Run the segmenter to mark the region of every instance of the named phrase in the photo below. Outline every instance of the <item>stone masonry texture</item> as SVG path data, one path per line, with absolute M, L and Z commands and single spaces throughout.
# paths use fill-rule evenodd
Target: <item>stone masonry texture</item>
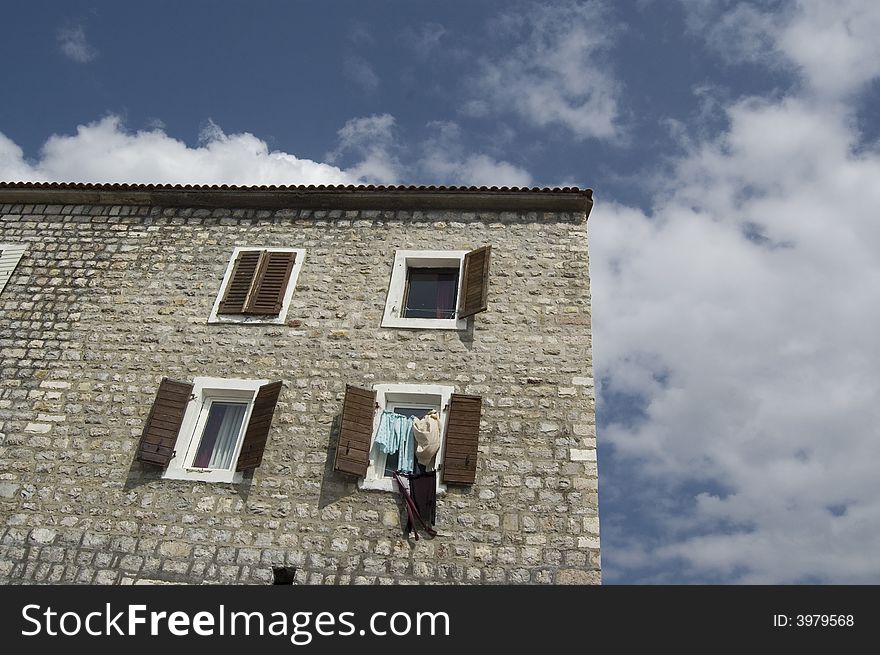
M 24 243 L 28 248 L 0 298 L 0 582 L 7 584 L 272 583 L 274 566 L 294 566 L 296 584 L 596 584 L 601 582 L 586 216 L 584 212 L 206 208 L 128 204 L 111 204 L 0 204 L 0 243 Z M 483 398 L 477 477 L 472 486 L 451 486 L 437 501 L 437 538 L 416 541 L 403 535 L 406 513 L 396 493 L 359 490 L 355 479 L 333 471 L 336 426 L 346 384 L 368 387 L 378 383 L 443 384 Z M 161 378 L 190 381 L 197 376 L 284 380 L 262 464 L 240 484 L 164 480 L 159 469 L 134 461 L 135 450 Z M 395 249 L 467 250 L 492 245 L 488 311 L 475 315 L 464 331 L 380 328 Z M 208 325 L 207 320 L 235 246 L 305 248 L 305 257 L 285 325 Z

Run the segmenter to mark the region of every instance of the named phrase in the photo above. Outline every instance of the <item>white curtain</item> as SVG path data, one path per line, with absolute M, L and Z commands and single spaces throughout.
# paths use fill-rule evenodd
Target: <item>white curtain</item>
M 193 466 L 214 469 L 229 469 L 231 465 L 247 406 L 247 404 L 214 402 L 211 406 L 198 452 Z M 208 454 L 207 449 L 210 449 L 210 458 Z

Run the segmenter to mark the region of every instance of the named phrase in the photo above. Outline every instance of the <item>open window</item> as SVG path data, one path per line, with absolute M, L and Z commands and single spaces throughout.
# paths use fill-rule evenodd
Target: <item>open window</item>
M 347 385 L 343 407 L 341 428 L 334 469 L 338 471 L 360 477 L 359 486 L 364 489 L 394 491 L 391 474 L 397 469 L 407 469 L 416 472 L 424 470 L 438 470 L 438 490 L 443 491 L 447 483 L 462 484 L 473 484 L 475 480 L 481 407 L 481 397 L 453 393 L 453 387 L 440 385 L 378 384 L 369 390 Z M 419 462 L 416 453 L 417 445 L 386 453 L 378 442 L 384 412 L 389 412 L 399 417 L 420 419 L 433 410 L 438 413 L 440 446 L 430 460 Z M 401 461 L 401 457 L 409 458 L 406 462 Z
M 467 329 L 466 318 L 488 308 L 488 287 L 491 246 L 485 246 L 472 251 L 396 250 L 393 268 L 381 327 L 393 327 L 435 329 Z
M 270 383 L 265 380 L 246 380 L 198 377 L 190 384 L 163 379 L 139 443 L 136 459 L 164 468 L 163 478 L 217 482 L 236 482 L 242 480 L 242 472 L 260 466 L 274 411 L 282 385 L 281 381 Z
M 24 253 L 26 250 L 26 246 L 21 244 L 7 243 L 0 243 L 0 294 L 2 292 Z
M 302 265 L 305 254 L 305 249 L 276 248 L 258 248 L 236 247 L 229 262 L 209 319 L 209 323 L 261 323 L 280 324 L 284 322 Z

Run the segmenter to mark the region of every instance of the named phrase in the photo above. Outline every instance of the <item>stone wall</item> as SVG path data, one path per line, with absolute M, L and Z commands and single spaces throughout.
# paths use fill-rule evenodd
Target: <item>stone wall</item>
M 182 208 L 115 205 L 5 205 L 0 205 L 0 242 L 24 242 L 29 247 L 0 299 L 0 581 L 7 583 L 271 583 L 273 566 L 295 566 L 297 583 L 334 584 L 449 583 L 598 583 L 600 579 L 595 435 L 586 221 L 579 213 Z M 453 487 L 437 501 L 438 538 L 415 541 L 402 535 L 403 505 L 393 493 L 359 490 L 354 479 L 333 472 L 334 430 L 346 383 L 367 387 L 377 383 L 446 384 L 483 398 L 478 471 L 474 486 Z M 158 385 L 163 376 L 185 381 L 200 375 L 284 380 L 262 465 L 240 485 L 162 480 L 158 470 L 132 460 Z M 395 249 L 469 249 L 492 244 L 489 310 L 472 319 L 466 332 L 380 328 Z M 210 325 L 206 322 L 235 245 L 306 248 L 305 259 L 285 325 Z

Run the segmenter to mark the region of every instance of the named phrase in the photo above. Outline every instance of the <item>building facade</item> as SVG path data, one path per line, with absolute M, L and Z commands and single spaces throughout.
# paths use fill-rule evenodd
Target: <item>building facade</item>
M 590 190 L 381 187 L 195 187 L 10 183 L 0 187 L 0 581 L 7 584 L 270 583 L 281 580 L 302 584 L 597 584 L 601 582 L 587 234 Z M 385 415 L 419 418 L 432 411 L 436 444 L 427 470 L 436 470 L 434 535 L 406 530 L 409 512 L 390 475 L 395 469 L 417 468 L 422 452 L 383 451 Z

